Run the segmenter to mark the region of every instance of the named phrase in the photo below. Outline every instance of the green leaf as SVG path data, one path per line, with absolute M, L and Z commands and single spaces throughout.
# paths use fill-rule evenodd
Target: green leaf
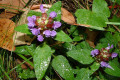
M 61 1 L 57 1 L 59 2 L 54 3 L 52 6 L 47 12 L 47 13 L 49 16 L 50 12 L 55 11 L 57 13 L 57 17 L 54 18 L 58 21 L 62 20 L 61 19 Z
M 65 33 L 61 30 L 60 29 L 57 33 L 56 38 L 55 36 L 55 40 L 65 42 L 72 42 L 72 39 Z
M 42 15 L 41 12 L 37 12 L 37 11 L 30 10 L 27 15 L 28 16 L 33 16 L 33 15 L 37 16 L 41 16 Z
M 89 67 L 91 68 L 90 71 L 91 75 L 97 70 L 99 69 L 100 65 L 99 63 L 95 62 Z
M 78 50 L 81 49 L 87 49 L 92 50 L 88 43 L 85 41 L 82 42 L 77 44 L 76 47 Z
M 100 30 L 104 30 L 103 26 L 104 27 L 108 26 L 104 23 L 108 21 L 108 17 L 110 16 L 110 12 L 108 6 L 107 8 L 107 3 L 103 0 L 94 0 L 93 3 L 92 11 L 91 11 L 84 9 L 78 9 L 75 13 L 76 18 L 77 16 L 77 23 L 79 24 L 83 24 L 90 25 L 89 29 L 90 28 Z
M 118 43 L 118 39 L 114 38 L 112 34 L 109 32 L 103 34 L 106 35 L 104 37 L 100 39 L 100 42 L 105 45 L 105 44 L 107 45 L 103 47 L 107 47 L 108 43 L 111 45 L 113 44 L 115 47 Z
M 87 24 L 87 25 L 90 25 L 90 27 L 89 28 L 96 28 L 97 29 L 97 27 L 99 27 L 98 29 L 101 29 L 100 27 L 106 27 L 107 25 L 105 23 L 108 20 L 106 20 L 102 17 L 101 16 L 98 16 L 98 14 L 91 12 L 92 11 L 86 10 L 86 9 L 79 9 L 75 12 L 75 14 L 77 18 L 77 22 L 78 24 Z M 92 27 L 91 27 L 92 26 Z M 103 29 L 103 28 L 102 29 Z
M 72 50 L 67 52 L 67 55 L 72 58 L 83 64 L 89 64 L 93 62 L 94 61 L 90 54 L 91 53 L 90 50 L 86 49 L 79 49 L 77 50 Z
M 37 47 L 35 51 L 33 59 L 35 72 L 37 79 L 37 80 L 41 80 L 43 77 L 49 65 L 51 58 L 51 49 L 48 45 L 44 44 L 42 45 Z
M 21 72 L 19 72 L 19 76 L 18 74 L 19 78 L 24 79 L 35 78 L 36 77 L 34 71 L 32 70 L 27 69 L 26 71 L 25 69 Z
M 52 80 L 47 76 L 46 75 L 45 80 Z
M 59 75 L 65 79 L 66 80 L 74 80 L 74 76 L 73 71 L 69 63 L 68 62 L 68 61 L 64 56 L 60 55 L 56 57 L 55 57 L 52 62 L 52 66 L 54 69 L 55 70 L 59 73 Z
M 22 24 L 24 25 L 20 25 L 15 28 L 15 32 L 16 31 L 24 33 L 32 35 L 30 34 L 32 34 L 28 28 L 28 25 L 26 24 Z
M 70 28 L 70 36 L 71 34 L 74 38 L 74 36 L 78 36 L 79 34 L 79 28 L 78 30 L 77 26 L 71 25 Z
M 30 46 L 26 45 L 22 46 L 17 46 L 15 51 L 13 51 L 20 54 L 29 55 L 33 55 L 34 50 L 35 52 L 36 46 L 35 44 L 31 44 Z
M 73 40 L 74 41 L 79 41 L 83 39 L 83 38 L 79 36 L 75 36 Z
M 108 6 L 108 5 L 105 0 L 93 0 L 92 11 L 93 12 L 98 14 L 96 15 L 101 15 L 102 17 L 106 17 L 106 18 L 110 17 L 110 12 Z
M 63 44 L 63 47 L 67 49 L 68 50 L 75 50 L 77 48 L 72 44 L 67 42 Z
M 90 73 L 88 68 L 84 68 L 80 69 L 80 70 L 77 75 L 75 79 L 76 80 L 91 80 L 90 77 Z
M 119 65 L 111 61 L 109 61 L 109 65 L 115 70 L 113 70 L 109 68 L 105 68 L 105 70 L 104 71 L 108 74 L 113 76 L 120 77 L 120 66 L 117 66 Z
M 115 15 L 112 17 L 113 18 L 109 20 L 112 22 L 120 22 L 120 18 Z

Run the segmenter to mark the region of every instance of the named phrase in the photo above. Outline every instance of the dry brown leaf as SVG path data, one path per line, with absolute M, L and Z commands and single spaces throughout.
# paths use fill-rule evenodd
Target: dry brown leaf
M 62 14 L 61 19 L 65 22 L 69 24 L 73 24 L 71 25 L 76 24 L 74 16 L 68 11 L 64 8 L 61 8 L 61 12 Z
M 15 13 L 18 13 L 19 10 L 22 10 L 25 7 L 26 4 L 25 3 L 28 3 L 29 0 L 0 0 L 0 9 L 4 8 L 6 12 L 3 12 L 0 14 L 0 18 L 11 18 L 16 15 Z M 23 1 L 25 1 L 23 2 Z M 24 3 L 24 2 L 26 2 Z
M 65 22 L 69 24 L 73 24 L 71 25 L 76 24 L 74 16 L 68 11 L 64 8 L 61 8 L 61 12 L 62 14 L 61 19 Z M 36 11 L 40 11 L 39 7 L 41 6 L 39 5 L 33 5 L 31 8 L 31 9 Z M 44 4 L 42 5 L 46 8 L 50 8 L 51 6 L 52 5 Z
M 99 32 L 97 31 L 91 31 L 88 29 L 86 29 L 87 37 L 86 41 L 88 42 L 91 47 L 95 48 L 95 44 L 94 44 L 96 37 L 97 36 Z
M 0 47 L 6 49 L 10 51 L 14 51 L 15 49 L 14 43 L 13 40 L 13 36 L 15 25 L 16 24 L 12 21 L 11 20 L 2 18 L 1 20 L 0 18 Z
M 11 18 L 16 15 L 15 13 L 7 12 L 8 13 L 3 12 L 0 14 L 0 18 L 7 18 L 7 19 Z
M 29 0 L 0 0 L 0 6 L 1 6 L 1 8 L 6 8 L 8 10 L 8 12 L 15 12 L 15 13 L 18 12 L 18 10 L 22 10 L 24 6 L 25 7 L 26 4 L 25 3 L 27 3 Z M 23 1 L 25 1 L 23 2 Z M 24 2 L 26 2 L 24 3 Z

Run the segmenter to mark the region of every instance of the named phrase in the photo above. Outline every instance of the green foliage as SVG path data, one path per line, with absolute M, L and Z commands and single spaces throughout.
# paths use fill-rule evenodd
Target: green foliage
M 71 50 L 75 50 L 77 48 L 72 44 L 67 42 L 63 44 L 63 47 L 70 51 Z
M 57 1 L 59 2 L 54 3 L 52 6 L 47 12 L 47 13 L 49 16 L 50 12 L 55 11 L 57 13 L 57 17 L 54 18 L 58 21 L 62 20 L 61 19 L 61 1 Z
M 23 70 L 23 71 L 19 73 L 18 77 L 22 79 L 36 78 L 34 77 L 36 77 L 34 71 L 32 70 L 31 72 L 28 68 L 27 70 Z
M 90 66 L 90 72 L 89 70 L 90 74 L 92 74 L 97 70 L 99 69 L 100 65 L 99 63 L 95 62 Z
M 61 30 L 57 31 L 57 36 L 56 34 L 55 40 L 65 42 L 72 42 L 72 39 L 65 33 Z
M 6 65 L 5 68 L 1 68 L 7 63 L 2 63 L 1 61 L 4 60 L 11 60 L 9 59 L 5 59 L 0 56 L 0 62 L 1 64 L 5 64 L 1 67 L 0 74 L 0 79 L 4 77 L 3 72 L 8 79 L 9 79 L 10 72 L 15 69 L 17 73 L 18 71 L 18 77 L 22 79 L 38 78 L 36 79 L 39 80 L 43 80 L 41 79 L 51 80 L 56 79 L 56 75 L 59 75 L 58 79 L 59 78 L 61 77 L 66 80 L 99 80 L 97 79 L 104 80 L 117 80 L 120 76 L 120 65 L 119 61 L 120 55 L 120 48 L 119 50 L 120 44 L 120 33 L 116 31 L 116 29 L 112 26 L 114 25 L 108 25 L 109 26 L 106 31 L 111 31 L 109 32 L 105 32 L 101 31 L 96 38 L 95 42 L 94 42 L 96 46 L 94 49 L 96 49 L 102 50 L 100 49 L 105 48 L 108 46 L 108 42 L 111 46 L 113 43 L 114 47 L 114 48 L 109 51 L 118 53 L 118 57 L 108 61 L 110 65 L 113 69 L 107 68 L 100 68 L 100 62 L 98 62 L 91 56 L 91 52 L 93 49 L 90 45 L 86 42 L 86 36 L 87 34 L 85 33 L 86 29 L 85 27 L 80 27 L 73 25 L 69 25 L 63 24 L 60 31 L 60 29 L 57 30 L 57 35 L 52 39 L 44 39 L 44 43 L 41 42 L 37 43 L 36 41 L 36 44 L 32 43 L 28 46 L 29 45 L 16 46 L 16 50 L 14 52 L 25 61 L 19 64 L 11 70 L 10 71 L 8 67 L 6 70 L 6 66 L 10 66 L 8 65 L 12 63 L 11 62 Z M 109 10 L 108 5 L 105 0 L 93 0 L 92 9 L 86 10 L 88 9 L 77 9 L 75 13 L 75 15 L 77 18 L 77 24 L 83 24 L 90 25 L 89 29 L 90 28 L 98 30 L 104 30 L 104 26 L 106 28 L 108 23 L 109 24 L 119 25 L 120 19 L 115 15 L 110 17 L 110 13 L 111 14 Z M 52 7 L 47 11 L 48 17 L 50 13 L 50 12 L 55 11 L 57 14 L 57 18 L 56 16 L 55 20 L 60 21 L 61 19 L 61 1 L 57 1 L 59 2 L 54 3 Z M 16 27 L 15 30 L 30 35 L 32 34 L 28 28 L 28 24 L 24 24 Z M 21 68 L 17 68 L 23 64 L 23 63 L 25 62 L 29 63 L 33 68 L 34 66 L 34 70 L 24 70 Z M 28 16 L 36 15 L 37 16 L 41 16 L 41 13 L 36 11 L 30 10 L 27 15 Z M 31 56 L 28 60 L 25 56 L 27 55 Z M 118 4 L 118 0 L 114 1 L 115 0 L 110 0 Z M 29 61 L 29 60 L 33 58 L 33 62 Z M 108 19 L 109 17 L 113 19 L 109 19 L 109 22 Z M 82 6 L 86 8 L 86 5 Z M 1 54 L 5 52 L 0 52 Z M 1 56 L 5 56 L 7 55 L 3 55 Z
M 33 59 L 35 72 L 37 79 L 37 80 L 41 80 L 45 74 L 46 71 L 49 65 L 51 58 L 51 48 L 46 44 L 41 44 L 41 45 L 37 47 L 34 53 Z
M 89 69 L 87 68 L 83 68 L 78 71 L 80 72 L 78 72 L 76 77 L 75 80 L 91 80 L 90 75 Z
M 15 32 L 16 31 L 24 33 L 31 35 L 32 34 L 29 29 L 27 24 L 23 24 L 18 26 L 15 28 Z
M 117 65 L 119 64 L 112 62 L 114 61 L 109 61 L 109 65 L 114 69 L 107 68 L 106 67 L 104 71 L 108 74 L 113 76 L 120 77 L 120 65 Z
M 108 45 L 108 43 L 112 45 L 112 43 L 115 47 L 117 45 L 118 41 L 118 39 L 117 38 L 113 38 L 115 37 L 109 32 L 105 33 L 105 36 L 104 37 L 100 39 L 100 42 L 105 45 L 107 45 L 103 47 L 107 47 Z
M 92 12 L 88 10 L 84 9 L 78 9 L 75 13 L 76 18 L 77 16 L 77 23 L 80 24 L 86 24 L 91 26 L 89 27 L 94 29 L 101 30 L 105 30 L 101 27 L 105 27 L 108 26 L 104 23 L 108 21 L 108 19 L 107 19 L 110 15 L 109 8 L 108 10 L 107 3 L 103 0 L 98 1 L 100 0 L 94 0 L 93 3 Z
M 89 64 L 93 62 L 93 59 L 90 54 L 91 53 L 90 50 L 86 49 L 79 49 L 75 50 L 72 50 L 68 52 L 67 53 L 68 56 L 74 59 L 83 64 Z
M 109 16 L 110 18 L 110 12 L 108 6 L 108 5 L 105 0 L 93 0 L 92 11 L 92 12 L 97 14 L 98 15 L 103 17 L 103 19 L 106 18 L 106 20 Z
M 53 59 L 52 63 L 52 67 L 53 67 L 55 71 L 57 71 L 60 75 L 62 77 L 66 80 L 74 80 L 73 70 L 72 69 L 69 63 L 68 62 L 68 61 L 64 56 L 60 55 L 58 56 L 57 56 Z
M 83 41 L 75 46 L 77 47 L 75 48 L 80 49 L 87 49 L 92 50 L 88 43 L 86 41 Z
M 33 16 L 33 15 L 37 16 L 41 16 L 42 15 L 41 12 L 37 12 L 32 10 L 30 10 L 27 15 L 28 16 Z
M 33 52 L 35 51 L 36 47 L 36 45 L 34 44 L 29 45 L 31 46 L 26 45 L 22 46 L 17 46 L 15 51 L 13 51 L 19 54 L 30 55 L 34 56 L 32 55 L 34 55 Z

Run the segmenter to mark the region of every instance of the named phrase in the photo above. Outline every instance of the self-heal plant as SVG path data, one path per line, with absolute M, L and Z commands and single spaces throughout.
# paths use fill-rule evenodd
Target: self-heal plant
M 110 62 L 108 61 L 116 57 L 117 57 L 118 54 L 114 52 L 112 53 L 110 53 L 110 49 L 114 48 L 113 47 L 113 45 L 110 46 L 110 44 L 108 44 L 108 47 L 104 48 L 100 49 L 102 50 L 95 49 L 91 51 L 92 58 L 93 57 L 95 57 L 96 61 L 100 63 L 101 67 L 105 67 L 110 68 L 114 70 L 107 62 Z
M 37 36 L 37 40 L 41 42 L 44 40 L 44 37 L 49 38 L 47 37 L 52 37 L 53 39 L 56 35 L 57 34 L 56 29 L 57 29 L 61 26 L 61 22 L 57 21 L 54 21 L 53 18 L 55 18 L 57 15 L 56 11 L 55 13 L 54 11 L 49 14 L 49 18 L 48 16 L 45 12 L 45 8 L 44 10 L 43 5 L 40 5 L 40 9 L 42 13 L 42 16 L 35 16 L 35 15 L 27 17 L 28 22 L 27 26 L 28 24 L 28 27 L 32 33 L 33 35 Z

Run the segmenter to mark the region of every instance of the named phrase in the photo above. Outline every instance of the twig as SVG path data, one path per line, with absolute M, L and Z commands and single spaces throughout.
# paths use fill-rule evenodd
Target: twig
M 113 25 L 118 32 L 120 32 L 120 30 L 117 26 Z
M 60 79 L 61 80 L 63 80 L 59 74 L 54 70 Z

